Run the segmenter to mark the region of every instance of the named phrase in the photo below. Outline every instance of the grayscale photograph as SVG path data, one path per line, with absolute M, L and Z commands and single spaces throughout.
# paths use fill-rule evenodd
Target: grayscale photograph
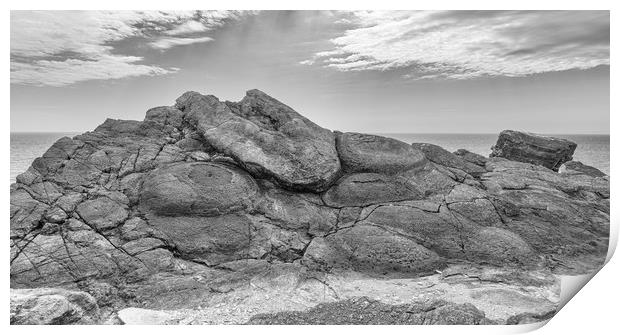
M 550 321 L 563 305 L 562 280 L 596 274 L 606 263 L 610 237 L 610 10 L 434 10 L 268 10 L 110 11 L 10 10 L 10 325 L 526 325 Z

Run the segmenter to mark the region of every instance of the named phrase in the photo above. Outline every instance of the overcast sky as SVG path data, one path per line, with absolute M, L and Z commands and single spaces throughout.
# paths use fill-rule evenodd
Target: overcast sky
M 545 133 L 609 133 L 609 11 L 559 11 L 533 12 L 460 11 L 452 12 L 345 12 L 299 11 L 243 12 L 37 12 L 11 11 L 11 131 L 84 131 L 93 129 L 107 118 L 142 120 L 146 110 L 154 106 L 172 105 L 177 97 L 187 90 L 216 95 L 222 100 L 238 101 L 248 89 L 257 88 L 275 97 L 322 126 L 334 130 L 382 133 L 496 133 L 506 128 Z

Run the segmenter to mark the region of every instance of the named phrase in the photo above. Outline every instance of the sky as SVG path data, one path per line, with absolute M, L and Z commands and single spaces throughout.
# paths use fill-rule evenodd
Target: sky
M 187 11 L 180 12 L 90 11 L 11 11 L 10 34 L 11 132 L 80 132 L 92 130 L 107 118 L 141 120 L 149 108 L 172 104 L 182 93 L 190 90 L 217 96 L 221 100 L 239 101 L 249 89 L 259 89 L 288 105 L 317 124 L 332 130 L 378 133 L 498 133 L 506 128 L 549 134 L 609 134 L 610 20 L 608 11 Z

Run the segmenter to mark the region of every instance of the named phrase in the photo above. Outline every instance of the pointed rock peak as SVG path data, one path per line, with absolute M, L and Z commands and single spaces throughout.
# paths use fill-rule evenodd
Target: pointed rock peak
M 240 105 L 245 106 L 260 106 L 268 112 L 274 108 L 283 109 L 287 111 L 287 113 L 293 113 L 298 115 L 293 109 L 285 104 L 265 93 L 257 89 L 253 89 L 246 92 L 246 96 L 239 102 Z
M 271 98 L 268 94 L 257 89 L 252 89 L 247 91 L 246 92 L 246 96 L 257 96 L 255 97 L 263 96 Z

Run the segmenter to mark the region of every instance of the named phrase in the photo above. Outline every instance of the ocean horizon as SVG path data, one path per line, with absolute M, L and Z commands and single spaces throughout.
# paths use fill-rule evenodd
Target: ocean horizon
M 10 163 L 10 183 L 15 182 L 16 176 L 26 171 L 35 159 L 40 156 L 56 141 L 64 136 L 73 137 L 83 132 L 11 132 Z M 500 134 L 482 133 L 478 134 L 470 133 L 461 134 L 453 133 L 375 133 L 373 134 L 394 138 L 410 144 L 416 142 L 436 144 L 452 152 L 462 148 L 482 155 L 486 157 L 491 153 L 491 149 Z M 578 145 L 572 159 L 594 167 L 610 175 L 610 135 L 606 134 L 544 134 L 550 136 L 567 139 L 573 141 Z

